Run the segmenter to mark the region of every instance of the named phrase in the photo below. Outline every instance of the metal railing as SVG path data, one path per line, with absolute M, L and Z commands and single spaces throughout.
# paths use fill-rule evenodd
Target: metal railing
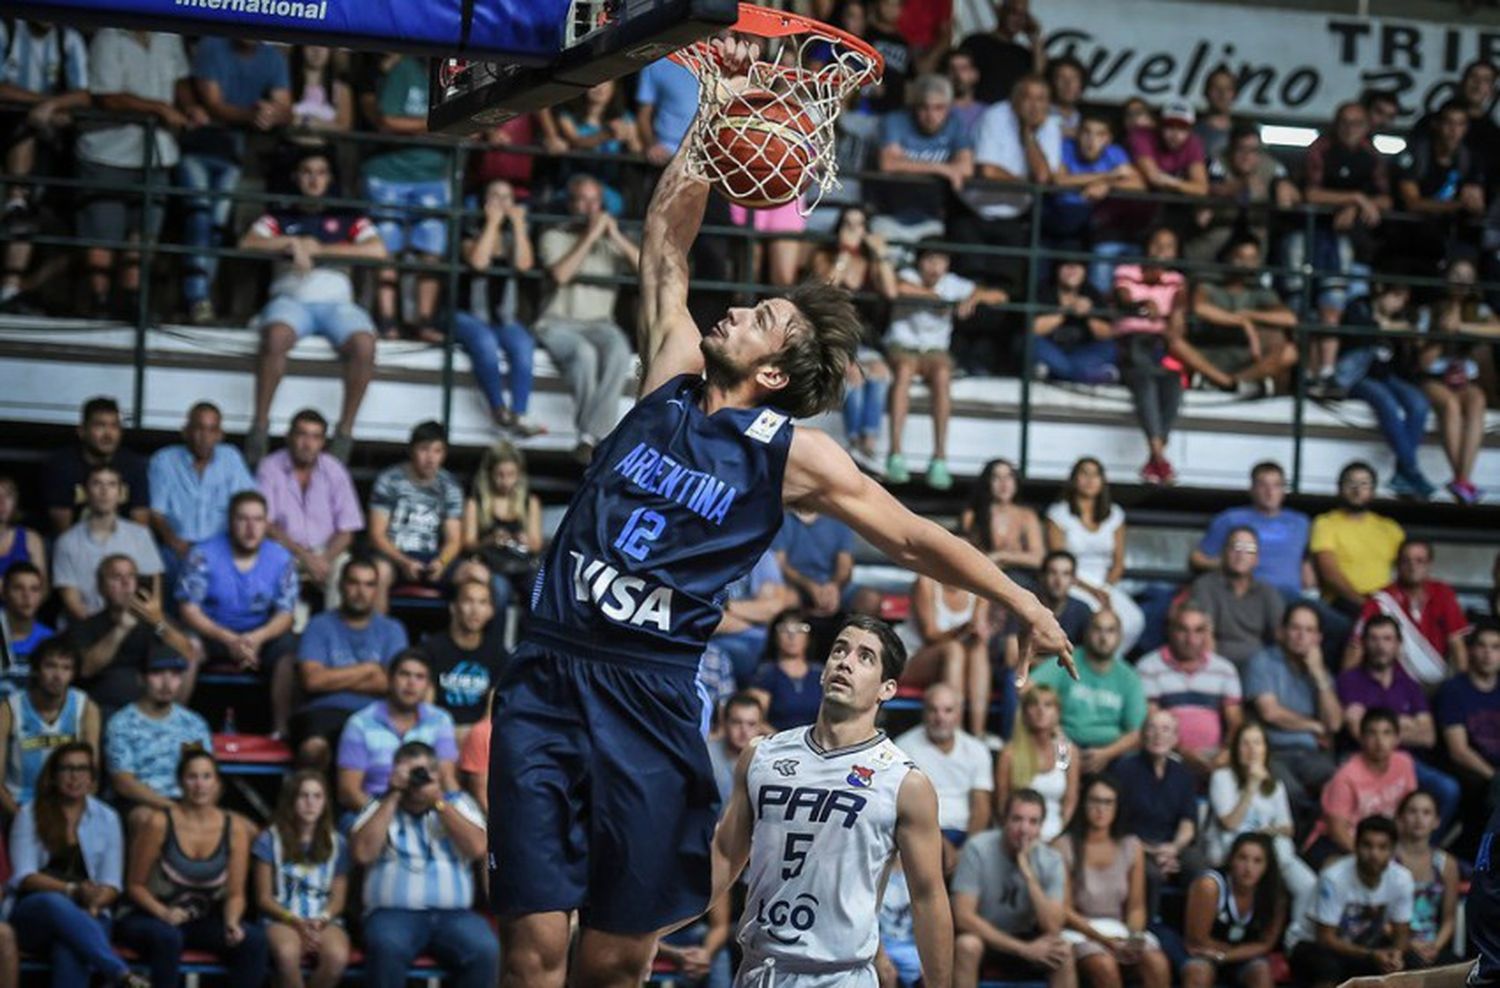
M 536 146 L 504 145 L 432 137 L 315 131 L 305 134 L 325 141 L 337 159 L 339 145 L 440 148 L 448 153 L 449 204 L 439 207 L 402 207 L 405 216 L 440 216 L 447 224 L 446 254 L 439 260 L 346 258 L 339 264 L 445 277 L 450 310 L 455 307 L 463 274 L 543 280 L 548 276 L 540 267 L 521 273 L 503 264 L 474 272 L 462 257 L 462 221 L 482 216 L 482 210 L 465 206 L 466 159 L 475 151 L 501 151 L 538 158 L 628 168 L 647 184 L 656 171 L 637 155 L 590 152 L 550 153 Z M 1264 264 L 1262 274 L 1300 282 L 1297 325 L 1289 331 L 1304 361 L 1312 338 L 1331 336 L 1402 341 L 1494 343 L 1494 337 L 1465 333 L 1436 335 L 1361 327 L 1331 327 L 1314 321 L 1315 285 L 1323 278 L 1404 284 L 1416 288 L 1443 288 L 1443 278 L 1375 272 L 1366 277 L 1315 266 L 1312 245 L 1320 218 L 1335 210 L 1306 204 L 1288 208 L 1149 192 L 1111 191 L 1110 201 L 1135 201 L 1163 206 L 1233 208 L 1282 224 L 1296 223 L 1309 244 L 1300 267 Z M 1061 311 L 1038 301 L 1040 263 L 1096 260 L 1091 252 L 1048 245 L 1043 219 L 1045 198 L 1075 191 L 1023 182 L 974 182 L 973 186 L 1029 194 L 1033 205 L 1017 220 L 1028 225 L 1024 247 L 937 241 L 954 256 L 1002 258 L 1026 263 L 1025 291 L 992 311 L 1018 314 L 1028 321 L 1022 347 L 1018 464 L 1025 474 L 1031 447 L 1034 336 L 1028 324 L 1036 315 Z M 242 189 L 212 191 L 175 185 L 172 169 L 155 161 L 157 117 L 76 111 L 83 121 L 134 122 L 145 128 L 145 145 L 151 157 L 139 184 L 99 183 L 58 176 L 7 177 L 8 184 L 82 192 L 105 190 L 139 195 L 142 217 L 175 201 L 226 198 L 232 202 L 286 206 L 303 203 L 301 196 Z M 148 331 L 152 325 L 151 270 L 156 257 L 204 255 L 270 262 L 265 252 L 235 248 L 191 246 L 148 237 L 137 241 L 112 241 L 41 233 L 24 239 L 39 246 L 73 249 L 95 247 L 138 252 L 142 271 L 134 324 L 132 424 L 139 426 L 145 399 Z M 816 243 L 833 243 L 833 234 L 764 232 L 738 226 L 705 225 L 700 236 L 725 238 L 738 247 L 741 270 L 748 271 L 755 247 L 762 242 L 793 239 Z M 1302 374 L 1294 371 L 1291 490 L 1301 488 L 1306 398 Z M 441 420 L 450 423 L 455 382 L 452 319 L 445 321 L 441 382 Z M 753 297 L 779 293 L 783 289 L 755 281 L 692 279 L 690 289 Z M 1196 280 L 1232 270 L 1222 263 L 1182 259 L 1157 265 L 1185 273 L 1190 294 Z M 320 205 L 384 215 L 394 211 L 365 199 L 346 195 L 316 199 Z M 866 171 L 853 176 L 864 182 L 948 185 L 944 179 Z M 576 283 L 636 288 L 639 280 L 632 276 L 578 276 Z M 538 227 L 570 222 L 570 216 L 533 211 L 530 218 Z M 1110 257 L 1115 265 L 1147 261 L 1140 253 Z M 1391 212 L 1387 220 L 1424 221 L 1431 217 Z M 1500 292 L 1500 283 L 1481 281 L 1476 290 Z M 641 220 L 621 219 L 622 229 L 638 231 Z M 1098 314 L 1109 319 L 1114 313 L 1107 308 Z

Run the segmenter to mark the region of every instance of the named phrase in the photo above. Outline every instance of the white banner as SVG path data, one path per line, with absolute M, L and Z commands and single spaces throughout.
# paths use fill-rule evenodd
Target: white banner
M 1071 54 L 1090 70 L 1088 98 L 1114 103 L 1138 95 L 1157 105 L 1169 98 L 1187 98 L 1201 109 L 1204 81 L 1215 68 L 1226 65 L 1242 81 L 1236 111 L 1250 117 L 1327 122 L 1340 102 L 1355 99 L 1368 87 L 1396 93 L 1406 122 L 1447 100 L 1464 65 L 1478 57 L 1500 62 L 1500 31 L 1414 21 L 1160 0 L 1049 0 L 1032 6 L 1044 32 L 1048 56 Z

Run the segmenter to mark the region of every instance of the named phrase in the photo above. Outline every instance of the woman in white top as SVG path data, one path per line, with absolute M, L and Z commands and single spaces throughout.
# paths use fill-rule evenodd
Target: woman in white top
M 913 582 L 911 593 L 912 610 L 909 619 L 897 628 L 910 656 L 901 679 L 901 685 L 924 687 L 938 681 L 945 682 L 957 692 L 966 704 L 966 727 L 977 736 L 984 736 L 991 686 L 989 602 L 961 588 L 946 586 L 922 575 Z
M 1085 595 L 1083 599 L 1096 611 L 1107 607 L 1121 619 L 1121 654 L 1129 653 L 1144 632 L 1145 618 L 1136 602 L 1118 585 L 1124 574 L 1127 527 L 1123 510 L 1113 503 L 1104 469 L 1100 461 L 1092 457 L 1083 457 L 1075 463 L 1061 497 L 1046 512 L 1047 550 L 1066 550 L 1076 558 L 1076 582 Z
M 1060 727 L 1060 702 L 1055 689 L 1043 684 L 1033 684 L 1023 695 L 1010 743 L 1001 752 L 995 771 L 995 800 L 997 809 L 1005 806 L 1011 792 L 1026 787 L 1042 795 L 1046 805 L 1040 836 L 1041 841 L 1050 841 L 1060 834 L 1076 808 L 1081 770 L 1077 759 L 1072 757 L 1072 746 Z
M 1263 833 L 1273 839 L 1280 873 L 1293 902 L 1293 916 L 1304 915 L 1316 887 L 1317 877 L 1312 868 L 1298 856 L 1293 840 L 1294 824 L 1285 785 L 1271 774 L 1269 764 L 1269 747 L 1264 728 L 1256 721 L 1246 721 L 1233 735 L 1230 747 L 1230 764 L 1215 770 L 1210 777 L 1209 800 L 1211 813 L 1207 851 L 1210 863 L 1217 867 L 1224 867 L 1235 838 L 1245 832 Z

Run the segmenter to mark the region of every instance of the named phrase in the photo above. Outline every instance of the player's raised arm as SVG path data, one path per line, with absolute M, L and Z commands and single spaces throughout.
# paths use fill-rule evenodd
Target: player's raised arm
M 688 252 L 701 226 L 709 188 L 707 181 L 688 175 L 685 162 L 687 138 L 660 178 L 649 205 L 644 227 L 640 269 L 641 291 L 638 349 L 642 364 L 641 394 L 649 393 L 677 374 L 702 372 L 704 361 L 699 347 L 701 336 L 687 305 L 689 274 Z
M 1023 680 L 1038 656 L 1055 655 L 1076 679 L 1072 645 L 1052 614 L 1033 594 L 1016 584 L 979 550 L 930 521 L 914 514 L 877 482 L 859 470 L 841 446 L 820 430 L 799 426 L 794 435 L 784 481 L 784 500 L 790 504 L 800 503 L 845 522 L 900 566 L 937 580 L 941 584 L 960 587 L 1008 608 L 1029 629 L 1022 635 L 1018 677 Z
M 922 983 L 930 988 L 950 988 L 953 976 L 954 929 L 942 867 L 942 841 L 938 823 L 936 793 L 930 781 L 922 772 L 912 770 L 903 779 L 897 798 L 896 842 L 910 895 L 915 939 L 921 963 Z
M 638 349 L 642 364 L 641 394 L 651 392 L 675 375 L 702 372 L 704 363 L 700 348 L 701 335 L 688 308 L 689 251 L 700 230 L 710 189 L 707 181 L 688 173 L 692 127 L 657 183 L 646 214 L 640 264 L 641 292 Z M 724 77 L 731 86 L 743 78 L 750 62 L 759 53 L 755 45 L 737 41 L 715 40 L 712 47 L 722 64 Z

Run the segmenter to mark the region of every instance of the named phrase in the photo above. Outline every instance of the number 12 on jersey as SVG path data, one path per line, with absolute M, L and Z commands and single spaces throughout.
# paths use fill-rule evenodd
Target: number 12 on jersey
M 632 512 L 613 544 L 613 548 L 638 561 L 644 561 L 651 549 L 650 543 L 655 542 L 666 529 L 666 518 L 656 511 L 641 507 Z

